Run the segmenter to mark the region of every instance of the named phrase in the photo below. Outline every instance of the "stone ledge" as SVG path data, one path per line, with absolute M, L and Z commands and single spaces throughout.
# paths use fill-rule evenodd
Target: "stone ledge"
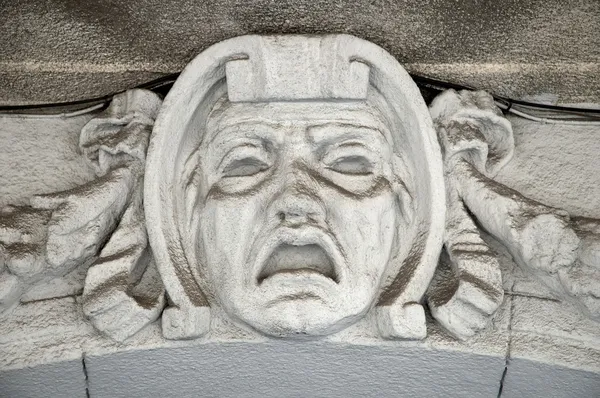
M 428 338 L 421 342 L 395 342 L 375 340 L 367 336 L 344 343 L 334 341 L 242 341 L 211 337 L 196 340 L 169 341 L 162 338 L 159 325 L 154 323 L 121 345 L 99 335 L 84 319 L 74 296 L 22 304 L 0 324 L 0 396 L 39 396 L 40 392 L 54 391 L 53 396 L 85 396 L 84 364 L 90 396 L 171 396 L 174 390 L 181 396 L 192 396 L 201 391 L 209 396 L 280 396 L 283 390 L 289 396 L 381 396 L 379 392 L 410 388 L 412 396 L 456 396 L 496 396 L 501 383 L 504 367 L 508 366 L 503 397 L 532 396 L 548 387 L 540 382 L 529 383 L 524 375 L 550 374 L 562 378 L 553 382 L 553 397 L 589 396 L 590 392 L 600 391 L 600 349 L 589 342 L 590 336 L 567 337 L 554 335 L 552 328 L 529 330 L 522 323 L 519 308 L 535 298 L 513 297 L 509 294 L 490 327 L 466 343 L 457 342 L 432 322 L 428 323 Z M 540 318 L 546 319 L 546 313 L 534 309 L 528 316 L 528 323 L 540 325 Z M 573 316 L 558 305 L 551 309 L 557 320 Z M 573 385 L 582 387 L 577 391 L 571 391 Z M 510 317 L 511 307 L 518 312 Z
M 410 73 L 491 91 L 495 94 L 511 98 L 529 99 L 539 97 L 563 103 L 574 103 L 599 101 L 600 81 L 596 78 L 600 73 L 600 63 L 541 63 L 537 64 L 525 63 L 408 63 L 404 65 Z M 0 105 L 21 105 L 73 101 L 98 97 L 129 89 L 139 85 L 180 71 L 186 65 L 156 65 L 148 69 L 147 64 L 115 65 L 94 65 L 80 68 L 77 64 L 68 63 L 46 67 L 43 63 L 32 69 L 28 64 L 4 64 L 0 62 L 0 83 L 6 88 L 0 95 Z M 64 86 L 69 86 L 70 90 L 64 90 Z

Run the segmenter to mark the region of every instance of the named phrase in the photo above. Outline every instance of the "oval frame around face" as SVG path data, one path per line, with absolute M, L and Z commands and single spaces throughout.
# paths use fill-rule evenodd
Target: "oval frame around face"
M 163 315 L 163 335 L 173 338 L 188 338 L 200 336 L 208 329 L 209 318 L 208 301 L 190 266 L 184 248 L 187 237 L 181 235 L 177 214 L 182 205 L 182 176 L 185 163 L 195 148 L 199 139 L 193 136 L 187 128 L 191 121 L 198 119 L 199 108 L 204 101 L 225 78 L 225 64 L 231 60 L 252 57 L 253 50 L 259 47 L 262 36 L 251 35 L 233 38 L 216 44 L 205 50 L 187 65 L 165 99 L 155 124 L 147 156 L 144 192 L 144 204 L 149 238 L 162 280 L 170 298 L 170 306 Z M 428 109 L 416 85 L 401 65 L 386 51 L 373 43 L 348 35 L 327 35 L 328 40 L 336 40 L 340 51 L 350 59 L 366 63 L 370 68 L 370 84 L 382 94 L 391 108 L 406 118 L 404 122 L 410 151 L 414 154 L 415 168 L 419 173 L 414 180 L 418 208 L 415 220 L 418 224 L 417 238 L 394 279 L 381 294 L 377 306 L 389 306 L 420 302 L 434 274 L 442 244 L 445 218 L 445 193 L 441 153 Z M 278 40 L 297 40 L 303 36 L 278 36 Z

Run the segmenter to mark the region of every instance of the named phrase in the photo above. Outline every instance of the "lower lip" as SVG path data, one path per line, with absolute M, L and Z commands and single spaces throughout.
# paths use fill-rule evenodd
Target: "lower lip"
M 298 304 L 303 304 L 311 302 L 317 302 L 322 304 L 326 304 L 326 301 L 319 295 L 308 292 L 301 291 L 289 294 L 278 296 L 274 299 L 269 302 L 266 306 L 267 308 L 275 306 L 279 304 L 293 302 L 298 302 Z
M 314 270 L 303 270 L 285 271 L 276 272 L 265 279 L 258 285 L 261 288 L 267 288 L 274 285 L 284 289 L 289 288 L 293 288 L 295 289 L 305 287 L 312 290 L 316 287 L 323 287 L 328 288 L 337 286 L 336 282 L 330 278 Z

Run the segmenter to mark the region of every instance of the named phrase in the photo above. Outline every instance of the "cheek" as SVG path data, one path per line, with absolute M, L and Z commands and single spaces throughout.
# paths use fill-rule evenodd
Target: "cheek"
M 360 199 L 352 199 L 330 196 L 332 200 L 329 205 L 331 210 L 330 224 L 344 248 L 350 264 L 350 272 L 367 274 L 373 278 L 380 278 L 389 260 L 395 235 L 395 226 L 397 214 L 394 195 L 390 192 L 385 192 L 375 197 Z
M 245 197 L 243 198 L 224 198 L 208 200 L 201 214 L 200 229 L 202 242 L 198 242 L 203 246 L 206 258 L 205 263 L 207 274 L 209 278 L 222 284 L 234 283 L 242 280 L 249 269 L 247 262 L 252 243 L 256 236 L 255 232 L 260 226 L 263 200 L 257 197 Z

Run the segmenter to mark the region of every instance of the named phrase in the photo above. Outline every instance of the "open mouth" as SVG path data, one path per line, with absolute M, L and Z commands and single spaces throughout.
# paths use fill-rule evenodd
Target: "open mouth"
M 284 273 L 295 274 L 318 273 L 338 283 L 339 282 L 333 262 L 329 256 L 323 248 L 316 244 L 295 245 L 284 243 L 276 247 L 270 255 L 258 277 L 258 283 L 260 284 L 265 280 L 274 275 Z

